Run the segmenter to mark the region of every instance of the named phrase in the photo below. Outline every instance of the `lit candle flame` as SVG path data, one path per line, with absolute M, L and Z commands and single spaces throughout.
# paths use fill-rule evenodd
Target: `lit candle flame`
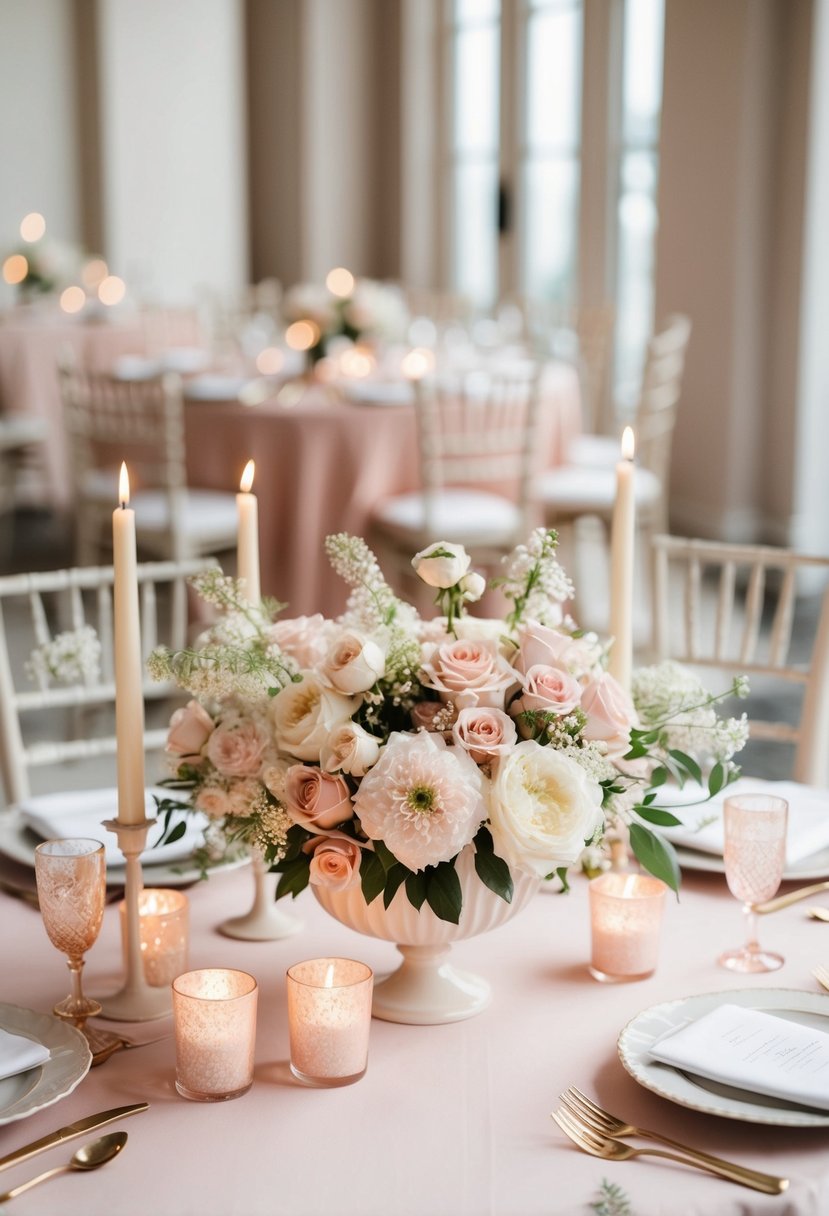
M 339 298 L 345 299 L 350 296 L 354 289 L 355 281 L 353 274 L 344 267 L 337 267 L 328 272 L 326 279 L 326 286 L 331 293 Z
M 333 988 L 334 968 L 334 963 L 329 963 L 326 973 L 324 983 L 324 988 Z
M 622 898 L 629 898 L 635 895 L 637 886 L 637 875 L 631 874 L 626 877 L 621 894 Z
M 621 444 L 621 453 L 623 459 L 630 461 L 634 460 L 635 446 L 635 442 L 633 430 L 630 426 L 626 426 L 623 432 Z
M 130 496 L 129 476 L 126 464 L 123 461 L 120 468 L 119 485 L 119 499 L 121 506 L 125 508 L 129 502 Z
M 244 493 L 250 493 L 253 484 L 255 469 L 255 463 L 252 458 L 247 462 L 240 481 L 240 491 Z

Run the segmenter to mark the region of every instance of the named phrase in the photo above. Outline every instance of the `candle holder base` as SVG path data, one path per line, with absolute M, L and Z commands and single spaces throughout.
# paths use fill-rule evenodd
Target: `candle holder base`
M 218 931 L 224 936 L 239 940 L 252 941 L 276 941 L 292 936 L 302 928 L 302 922 L 275 905 L 275 887 L 280 875 L 270 873 L 261 855 L 254 854 L 251 867 L 254 878 L 254 899 L 250 910 L 244 915 L 227 919 L 218 926 Z
M 145 819 L 133 824 L 126 824 L 117 819 L 103 821 L 103 826 L 117 835 L 119 847 L 126 860 L 125 898 L 127 927 L 124 950 L 126 969 L 125 983 L 122 988 L 112 995 L 101 999 L 102 1011 L 99 1017 L 117 1021 L 149 1021 L 169 1016 L 172 1012 L 172 994 L 169 986 L 154 988 L 147 984 L 144 972 L 140 938 L 139 898 L 143 885 L 140 855 L 146 846 L 147 834 L 155 819 Z

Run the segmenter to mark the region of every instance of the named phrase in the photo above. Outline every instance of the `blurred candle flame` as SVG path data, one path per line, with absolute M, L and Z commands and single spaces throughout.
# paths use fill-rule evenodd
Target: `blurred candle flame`
M 626 426 L 623 432 L 621 444 L 621 453 L 623 459 L 630 461 L 634 460 L 635 446 L 634 432 L 630 426 Z
M 250 493 L 253 484 L 255 469 L 255 463 L 252 458 L 247 462 L 240 481 L 240 491 L 244 493 Z
M 119 500 L 123 508 L 126 507 L 130 500 L 130 490 L 128 470 L 125 462 L 122 462 L 120 469 L 119 482 Z

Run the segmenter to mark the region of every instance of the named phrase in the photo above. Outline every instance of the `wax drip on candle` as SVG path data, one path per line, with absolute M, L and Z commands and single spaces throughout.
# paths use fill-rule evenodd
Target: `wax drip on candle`
M 629 425 L 624 428 L 621 443 L 621 452 L 622 458 L 632 462 L 634 458 L 635 450 L 635 442 L 633 430 Z
M 334 968 L 334 964 L 330 962 L 327 968 L 323 987 L 328 988 L 333 988 Z
M 240 491 L 243 493 L 250 493 L 252 488 L 255 470 L 255 463 L 252 458 L 247 462 L 240 481 Z
M 130 499 L 130 491 L 128 470 L 125 462 L 122 462 L 120 469 L 119 482 L 119 491 L 118 495 L 120 504 L 122 509 L 126 509 Z

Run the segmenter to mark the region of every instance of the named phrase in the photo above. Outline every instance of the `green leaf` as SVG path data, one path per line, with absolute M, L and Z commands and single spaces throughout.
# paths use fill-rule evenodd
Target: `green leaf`
M 657 796 L 655 792 L 647 793 L 642 800 L 642 805 L 649 806 L 655 801 Z
M 717 762 L 713 767 L 708 778 L 708 786 L 709 794 L 712 798 L 720 791 L 727 782 L 727 771 L 725 767 L 721 762 Z
M 375 853 L 381 864 L 386 875 L 392 870 L 395 865 L 400 864 L 382 840 L 373 841 Z
M 371 904 L 376 897 L 383 891 L 386 881 L 386 873 L 376 853 L 366 849 L 362 853 L 360 868 L 360 873 L 362 892 L 367 905 Z
M 185 821 L 181 821 L 172 828 L 164 838 L 164 843 L 167 844 L 172 843 L 180 839 L 185 833 L 187 829 L 187 825 Z
M 634 811 L 641 818 L 651 823 L 666 827 L 681 826 L 682 821 L 669 811 L 656 807 L 649 806 L 643 803 L 634 807 Z
M 488 888 L 507 902 L 511 903 L 514 887 L 508 864 L 493 852 L 478 850 L 476 841 L 476 851 L 474 857 L 475 870 L 479 878 Z
M 568 876 L 568 870 L 566 866 L 558 867 L 555 872 L 557 876 L 562 884 L 562 889 L 561 894 L 569 893 L 570 887 Z
M 426 876 L 424 871 L 410 873 L 407 877 L 405 883 L 406 891 L 409 901 L 415 909 L 419 911 L 426 898 Z
M 669 774 L 668 770 L 663 765 L 654 769 L 650 777 L 649 783 L 649 787 L 653 789 L 657 788 L 662 785 L 667 781 Z
M 426 871 L 426 898 L 430 908 L 439 919 L 458 925 L 462 904 L 462 892 L 459 878 L 454 865 L 450 862 L 442 862 Z
M 397 863 L 386 875 L 386 882 L 383 893 L 384 908 L 388 909 L 395 895 L 400 887 L 411 873 L 406 866 L 401 863 Z
M 634 823 L 629 827 L 630 843 L 634 854 L 646 870 L 666 883 L 674 892 L 678 893 L 681 875 L 677 857 L 672 845 L 662 837 L 641 825 Z
M 289 862 L 281 862 L 282 867 L 277 885 L 275 896 L 277 900 L 289 894 L 294 898 L 308 886 L 310 875 L 310 866 L 308 856 L 304 855 Z
M 669 749 L 668 754 L 682 766 L 699 785 L 703 783 L 702 772 L 700 766 L 695 759 L 686 753 L 678 749 Z

